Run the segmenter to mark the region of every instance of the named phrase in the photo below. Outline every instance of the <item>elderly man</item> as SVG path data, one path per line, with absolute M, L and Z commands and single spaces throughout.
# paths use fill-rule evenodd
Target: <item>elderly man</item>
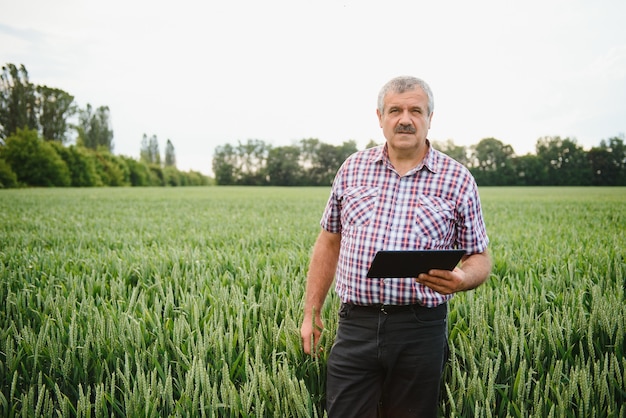
M 345 161 L 334 179 L 330 196 L 321 221 L 322 229 L 314 246 L 307 278 L 304 313 L 301 334 L 305 353 L 315 354 L 323 325 L 320 312 L 331 284 L 336 279 L 335 289 L 341 301 L 337 335 L 327 363 L 327 410 L 329 417 L 434 417 L 437 413 L 441 377 L 447 354 L 447 302 L 454 293 L 476 288 L 488 278 L 492 263 L 487 252 L 488 241 L 476 184 L 468 169 L 432 147 L 427 137 L 433 115 L 434 101 L 430 88 L 424 81 L 414 77 L 397 77 L 381 88 L 378 100 L 377 116 L 387 143 L 354 154 Z M 460 266 L 451 270 L 433 270 L 412 278 L 367 278 L 367 270 L 378 250 L 456 249 L 465 250 Z

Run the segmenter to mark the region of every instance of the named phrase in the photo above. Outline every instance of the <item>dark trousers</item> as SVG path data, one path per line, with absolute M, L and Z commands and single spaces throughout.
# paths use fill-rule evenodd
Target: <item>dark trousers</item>
M 327 362 L 327 410 L 329 418 L 368 417 L 398 418 L 403 417 L 437 417 L 440 385 L 444 363 L 447 358 L 447 304 L 433 308 L 417 306 L 395 310 L 391 307 L 384 311 L 378 308 L 342 304 L 339 313 L 339 322 L 336 338 Z

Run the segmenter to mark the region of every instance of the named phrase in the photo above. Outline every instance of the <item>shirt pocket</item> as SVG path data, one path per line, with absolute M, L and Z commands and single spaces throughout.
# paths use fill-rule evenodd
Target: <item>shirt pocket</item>
M 369 224 L 375 210 L 379 193 L 379 189 L 375 187 L 360 186 L 347 189 L 344 194 L 342 204 L 342 227 L 352 227 L 363 226 Z
M 419 196 L 414 219 L 414 233 L 417 237 L 418 241 L 430 243 L 434 245 L 447 245 L 453 236 L 455 222 L 454 209 L 454 202 L 438 197 L 422 195 Z

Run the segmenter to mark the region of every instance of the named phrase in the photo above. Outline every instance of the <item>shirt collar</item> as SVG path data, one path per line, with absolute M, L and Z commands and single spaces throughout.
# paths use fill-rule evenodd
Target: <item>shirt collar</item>
M 438 168 L 439 162 L 438 153 L 433 147 L 431 142 L 426 138 L 426 142 L 428 146 L 428 150 L 426 155 L 422 162 L 418 164 L 415 168 L 408 173 L 412 174 L 425 168 L 434 173 L 438 172 Z M 372 154 L 370 161 L 374 163 L 375 162 L 386 162 L 391 165 L 388 155 L 387 144 L 385 144 L 377 147 Z

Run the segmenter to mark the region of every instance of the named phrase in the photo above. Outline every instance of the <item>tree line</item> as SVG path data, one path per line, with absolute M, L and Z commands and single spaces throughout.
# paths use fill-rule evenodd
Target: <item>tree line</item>
M 93 107 L 88 103 L 83 109 L 77 105 L 72 95 L 60 89 L 31 83 L 25 65 L 18 66 L 9 63 L 2 67 L 0 75 L 0 187 L 40 186 L 73 187 L 108 186 L 173 186 L 204 185 L 209 183 L 209 178 L 198 172 L 183 172 L 177 169 L 174 146 L 168 138 L 164 158 L 161 162 L 157 136 L 153 135 L 149 138 L 144 134 L 141 144 L 139 161 L 130 157 L 113 155 L 114 135 L 110 122 L 110 111 L 107 106 Z M 75 134 L 75 144 L 68 145 L 71 134 Z
M 156 135 L 142 137 L 139 161 L 130 157 L 113 155 L 113 131 L 110 124 L 109 108 L 105 106 L 79 108 L 70 94 L 59 89 L 31 84 L 25 67 L 6 64 L 0 74 L 0 187 L 38 186 L 77 187 L 102 186 L 177 186 L 209 184 L 212 180 L 197 171 L 182 172 L 177 169 L 173 143 L 168 138 L 162 160 Z M 467 166 L 480 186 L 536 186 L 543 185 L 566 186 L 626 186 L 626 149 L 623 136 L 600 140 L 598 145 L 586 150 L 576 142 L 576 138 L 544 137 L 537 139 L 535 154 L 516 155 L 512 147 L 495 138 L 486 138 L 469 147 L 456 145 L 451 141 L 434 143 L 435 147 Z M 328 186 L 343 161 L 358 149 L 354 140 L 345 141 L 340 145 L 332 145 L 313 138 L 307 138 L 286 146 L 274 146 L 256 138 L 218 146 L 213 154 L 212 167 L 216 184 L 223 185 Z M 76 144 L 67 145 L 71 132 L 76 134 Z M 367 147 L 377 145 L 371 140 Z
M 341 145 L 337 146 L 330 144 L 324 143 L 314 138 L 300 140 L 294 145 L 275 147 L 261 140 L 251 139 L 243 142 L 239 141 L 237 145 L 227 144 L 216 147 L 212 163 L 212 167 L 216 184 L 221 185 L 255 185 L 292 186 L 310 186 L 329 185 L 339 167 L 348 156 L 357 151 L 356 141 L 346 141 Z
M 626 186 L 626 148 L 623 135 L 601 140 L 598 145 L 586 150 L 573 138 L 562 138 L 558 136 L 548 136 L 539 138 L 535 145 L 535 154 L 516 155 L 512 147 L 494 138 L 484 138 L 477 144 L 467 148 L 454 146 L 451 142 L 444 144 L 441 149 L 467 166 L 474 176 L 478 184 L 484 186 Z
M 87 187 L 110 186 L 197 186 L 209 184 L 209 179 L 201 173 L 192 171 L 182 172 L 171 166 L 164 166 L 137 160 L 131 157 L 114 155 L 103 149 L 91 149 L 76 145 L 65 146 L 59 142 L 43 140 L 35 129 L 19 129 L 8 137 L 0 147 L 0 188 L 7 188 L 31 186 L 38 187 Z
M 478 144 L 467 147 L 454 144 L 451 140 L 444 142 L 433 142 L 434 147 L 460 162 L 469 168 L 480 186 L 626 186 L 626 149 L 623 135 L 600 141 L 599 145 L 587 151 L 577 143 L 576 139 L 551 136 L 539 138 L 536 143 L 536 153 L 517 156 L 512 146 L 494 138 L 483 138 Z M 309 138 L 287 146 L 273 146 L 261 140 L 239 141 L 236 145 L 226 144 L 217 147 L 213 157 L 212 165 L 216 183 L 221 185 L 329 186 L 337 170 L 345 159 L 357 149 L 355 141 L 347 141 L 337 146 L 321 142 L 317 139 Z M 376 146 L 376 142 L 370 141 L 367 147 Z

